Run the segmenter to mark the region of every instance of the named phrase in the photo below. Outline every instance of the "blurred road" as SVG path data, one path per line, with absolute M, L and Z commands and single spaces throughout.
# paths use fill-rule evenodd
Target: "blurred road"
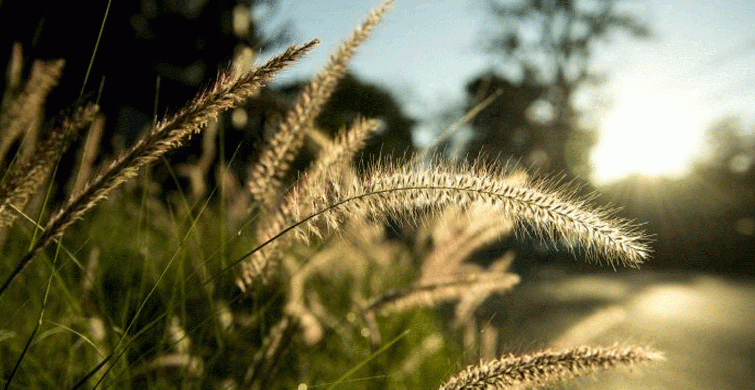
M 717 275 L 623 271 L 589 275 L 577 275 L 551 270 L 525 280 L 511 293 L 486 303 L 480 320 L 500 328 L 499 352 L 526 352 L 546 346 L 565 346 L 584 343 L 610 345 L 616 342 L 649 345 L 666 353 L 667 361 L 633 369 L 600 374 L 554 387 L 574 389 L 720 389 L 755 389 L 755 279 L 733 279 Z

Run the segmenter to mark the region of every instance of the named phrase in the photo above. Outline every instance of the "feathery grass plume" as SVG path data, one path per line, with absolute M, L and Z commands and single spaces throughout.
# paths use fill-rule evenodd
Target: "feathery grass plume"
M 465 327 L 468 329 L 474 326 L 476 320 L 474 317 L 475 311 L 494 291 L 476 291 L 473 289 L 463 295 L 454 308 L 454 319 L 453 323 L 454 327 Z M 513 251 L 509 251 L 491 264 L 488 268 L 488 273 L 501 273 L 508 272 L 510 265 L 513 261 L 515 256 Z
M 319 342 L 322 338 L 323 332 L 323 328 L 320 322 L 309 309 L 306 305 L 305 294 L 306 296 L 305 288 L 307 280 L 327 264 L 335 260 L 334 254 L 327 251 L 316 252 L 308 262 L 301 267 L 291 272 L 292 276 L 287 287 L 287 302 L 284 308 L 285 315 L 295 319 L 296 324 L 301 328 L 305 343 L 311 346 Z M 295 261 L 290 261 L 285 264 L 291 268 L 296 268 Z
M 431 284 L 414 286 L 403 291 L 387 294 L 374 300 L 366 307 L 365 311 L 378 313 L 384 315 L 405 311 L 413 308 L 425 306 L 435 306 L 441 303 L 459 299 L 463 296 L 470 293 L 488 296 L 492 292 L 502 293 L 511 289 L 520 281 L 519 276 L 511 273 L 500 274 L 496 273 L 480 273 L 466 275 Z
M 272 210 L 279 203 L 283 177 L 303 143 L 307 128 L 313 125 L 315 120 L 334 91 L 338 82 L 345 73 L 347 63 L 390 7 L 393 0 L 389 0 L 369 13 L 366 19 L 342 44 L 336 53 L 332 55 L 327 65 L 306 85 L 298 96 L 294 105 L 286 114 L 277 131 L 263 145 L 258 162 L 251 168 L 248 186 L 254 198 L 264 210 Z
M 176 167 L 176 173 L 188 179 L 190 184 L 191 192 L 190 196 L 192 200 L 198 200 L 205 196 L 208 189 L 207 178 L 214 159 L 217 153 L 216 148 L 216 143 L 219 126 L 217 122 L 211 122 L 204 132 L 202 138 L 202 150 L 198 160 L 194 162 L 182 164 Z
M 333 142 L 333 140 L 326 130 L 321 128 L 315 124 L 314 124 L 306 129 L 307 137 L 318 147 L 322 150 L 331 146 Z
M 338 178 L 331 178 L 321 184 L 324 190 L 312 195 L 312 204 L 297 208 L 292 214 L 292 224 L 276 236 L 280 236 L 295 228 L 302 234 L 324 235 L 323 225 L 337 231 L 346 221 L 358 217 L 383 218 L 388 215 L 405 217 L 409 221 L 417 220 L 420 211 L 436 212 L 450 205 L 464 206 L 477 202 L 489 204 L 491 214 L 499 213 L 502 220 L 513 220 L 517 226 L 525 226 L 544 239 L 555 240 L 561 237 L 573 251 L 575 245 L 579 245 L 586 251 L 589 260 L 605 258 L 609 264 L 621 263 L 627 266 L 638 267 L 649 255 L 649 249 L 642 234 L 634 230 L 627 221 L 611 218 L 608 211 L 593 208 L 569 194 L 535 182 L 524 185 L 511 185 L 506 181 L 507 173 L 478 163 L 454 166 L 437 161 L 424 164 L 416 161 L 405 164 L 376 164 L 367 171 L 364 178 L 345 185 L 340 184 Z M 318 210 L 308 215 L 300 210 Z
M 260 383 L 260 377 L 270 372 L 270 366 L 275 365 L 286 344 L 293 335 L 296 325 L 296 318 L 284 315 L 277 324 L 271 327 L 260 348 L 254 355 L 252 359 L 252 363 L 248 369 L 244 381 L 246 385 Z M 244 386 L 250 388 L 252 386 Z
M 520 356 L 509 355 L 498 359 L 469 366 L 449 379 L 446 383 L 441 386 L 440 390 L 496 390 L 536 387 L 582 375 L 593 373 L 601 369 L 632 365 L 654 361 L 664 360 L 663 354 L 649 348 L 635 346 L 623 347 L 616 346 L 608 347 L 597 347 L 582 346 L 574 348 L 556 351 L 548 350 Z
M 318 192 L 322 183 L 327 180 L 327 176 L 342 177 L 350 165 L 356 153 L 363 148 L 370 136 L 378 130 L 381 122 L 376 120 L 357 119 L 349 128 L 345 128 L 339 132 L 334 140 L 321 151 L 306 173 L 287 194 L 282 203 L 272 215 L 267 215 L 262 221 L 270 221 L 258 229 L 258 238 L 260 242 L 264 242 L 285 227 L 286 218 L 290 217 L 291 211 L 297 206 L 294 202 L 299 202 L 309 194 Z M 315 210 L 307 210 L 311 212 Z
M 192 339 L 181 324 L 181 320 L 176 316 L 172 316 L 168 325 L 167 333 L 170 346 L 176 352 L 182 354 L 186 354 L 190 352 L 192 345 Z
M 357 119 L 351 126 L 340 131 L 332 142 L 324 148 L 299 182 L 294 185 L 275 212 L 266 212 L 265 217 L 261 218 L 261 225 L 257 227 L 257 236 L 258 242 L 265 242 L 285 228 L 293 210 L 298 207 L 297 203 L 309 194 L 318 192 L 322 183 L 328 175 L 333 176 L 340 176 L 348 169 L 355 154 L 364 147 L 369 137 L 377 131 L 381 123 L 379 120 Z M 250 261 L 244 263 L 239 270 L 236 283 L 243 289 L 267 270 L 267 264 L 270 258 L 275 255 L 278 249 L 284 247 L 290 242 L 286 239 L 282 238 L 275 241 L 263 250 L 256 252 Z
M 367 119 L 359 118 L 354 121 L 350 127 L 341 129 L 335 137 L 332 143 L 324 148 L 320 153 L 310 169 L 306 181 L 300 186 L 305 191 L 310 189 L 328 175 L 335 173 L 339 175 L 343 173 L 350 167 L 356 153 L 363 149 L 370 137 L 378 131 L 382 123 L 381 121 L 374 119 Z
M 105 116 L 100 114 L 96 116 L 89 127 L 83 147 L 79 151 L 77 158 L 77 163 L 76 176 L 69 184 L 68 196 L 70 196 L 81 191 L 85 184 L 91 177 L 94 167 L 94 163 L 97 156 L 104 129 L 105 121 Z
M 488 205 L 481 203 L 472 205 L 464 211 L 454 207 L 448 209 L 439 220 L 438 227 L 445 230 L 443 239 L 433 241 L 434 247 L 422 265 L 422 279 L 428 281 L 435 277 L 455 271 L 464 260 L 477 250 L 496 241 L 510 234 L 513 230 L 514 226 L 513 222 L 501 221 L 499 217 L 490 214 Z
M 23 52 L 21 44 L 18 42 L 14 42 L 12 46 L 10 58 L 6 70 L 6 85 L 0 105 L 4 106 L 12 97 L 16 95 L 17 90 L 20 86 L 22 80 L 23 60 Z
M 33 133 L 40 124 L 46 97 L 57 84 L 62 72 L 65 62 L 64 60 L 38 61 L 33 62 L 31 73 L 28 80 L 23 88 L 15 98 L 11 98 L 4 104 L 0 113 L 0 161 L 4 160 L 9 149 L 15 140 L 24 133 Z
M 40 144 L 35 154 L 35 158 L 18 163 L 10 168 L 0 188 L 0 229 L 10 226 L 18 215 L 18 211 L 22 211 L 31 197 L 36 194 L 38 189 L 49 177 L 63 152 L 67 149 L 70 142 L 80 129 L 88 125 L 94 118 L 99 109 L 96 105 L 91 104 L 85 107 L 78 108 L 71 116 L 63 118 L 60 124 L 51 131 L 49 137 Z
M 236 106 L 254 94 L 279 71 L 299 59 L 318 43 L 316 39 L 299 47 L 292 46 L 263 65 L 243 75 L 237 75 L 230 72 L 224 72 L 220 74 L 217 81 L 206 91 L 198 95 L 186 106 L 175 114 L 159 122 L 154 130 L 111 164 L 108 168 L 87 185 L 82 192 L 68 201 L 48 222 L 38 240 L 20 261 L 0 288 L 0 295 L 4 292 L 12 280 L 37 254 L 54 240 L 60 238 L 67 228 L 108 195 L 115 187 L 136 176 L 139 169 L 155 161 L 169 151 L 178 147 L 192 135 L 201 130 L 222 111 Z

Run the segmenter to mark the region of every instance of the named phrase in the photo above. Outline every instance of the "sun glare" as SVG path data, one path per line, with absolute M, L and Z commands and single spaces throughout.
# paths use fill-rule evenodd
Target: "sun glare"
M 689 171 L 691 159 L 698 151 L 700 139 L 704 128 L 700 113 L 694 111 L 694 104 L 678 96 L 655 96 L 630 99 L 622 99 L 625 103 L 620 102 L 613 111 L 606 116 L 601 125 L 601 139 L 592 154 L 593 180 L 596 184 L 604 184 L 615 181 L 634 173 L 650 176 L 680 177 Z

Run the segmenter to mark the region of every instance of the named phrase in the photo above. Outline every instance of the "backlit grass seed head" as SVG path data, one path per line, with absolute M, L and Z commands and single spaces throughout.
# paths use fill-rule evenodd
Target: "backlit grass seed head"
M 439 282 L 414 286 L 402 291 L 390 293 L 373 300 L 366 308 L 366 312 L 374 312 L 384 315 L 388 315 L 399 312 L 403 312 L 418 307 L 434 307 L 442 303 L 459 300 L 468 294 L 487 297 L 493 293 L 503 293 L 513 288 L 520 280 L 520 276 L 510 273 L 480 273 L 462 276 Z
M 13 165 L 5 174 L 6 176 L 0 185 L 0 229 L 10 226 L 29 201 L 38 191 L 53 171 L 60 157 L 81 128 L 87 126 L 94 118 L 99 108 L 93 104 L 77 108 L 70 116 L 62 118 L 61 123 L 52 129 L 46 139 L 39 144 L 35 151 L 35 157 Z
M 377 25 L 382 17 L 391 8 L 392 0 L 388 0 L 370 13 L 361 25 L 355 29 L 332 56 L 326 66 L 312 78 L 297 97 L 293 106 L 286 114 L 275 134 L 266 140 L 261 150 L 259 160 L 251 169 L 248 185 L 254 199 L 266 210 L 273 209 L 279 201 L 283 177 L 303 144 L 307 128 L 312 126 L 315 120 L 334 91 L 338 82 L 345 75 L 347 62 L 352 58 L 359 46 L 368 38 L 370 33 Z
M 0 110 L 0 160 L 4 160 L 13 142 L 23 134 L 35 131 L 40 126 L 44 104 L 48 95 L 57 84 L 62 73 L 65 62 L 64 60 L 54 60 L 50 61 L 34 61 L 29 78 L 24 87 L 16 96 L 3 96 L 3 101 Z
M 511 355 L 470 366 L 453 376 L 439 390 L 491 390 L 516 389 L 537 387 L 614 367 L 629 366 L 654 361 L 664 360 L 663 354 L 652 349 L 634 346 L 626 347 L 595 347 L 582 346 L 574 348 L 557 351 L 548 350 L 520 356 Z
M 258 242 L 264 242 L 273 237 L 290 223 L 292 214 L 302 215 L 302 210 L 296 210 L 306 203 L 305 198 L 322 190 L 321 186 L 328 176 L 334 177 L 341 176 L 351 166 L 351 162 L 355 154 L 361 149 L 368 139 L 380 126 L 380 122 L 376 120 L 358 119 L 348 128 L 342 130 L 330 144 L 321 152 L 308 170 L 306 175 L 290 190 L 276 210 L 265 213 L 257 229 L 257 236 Z M 293 236 L 285 236 L 279 238 L 265 248 L 254 253 L 250 262 L 243 264 L 239 272 L 238 284 L 242 286 L 257 278 L 263 270 L 267 269 L 267 264 L 277 254 L 279 249 L 288 246 Z M 315 210 L 307 210 L 306 213 L 311 213 Z
M 4 292 L 13 279 L 33 260 L 37 254 L 53 241 L 61 237 L 66 229 L 102 200 L 115 188 L 136 176 L 139 169 L 152 163 L 168 152 L 178 147 L 193 135 L 203 129 L 222 112 L 236 106 L 257 93 L 259 89 L 274 77 L 278 72 L 305 55 L 319 41 L 313 40 L 301 46 L 293 46 L 248 73 L 240 75 L 227 71 L 220 74 L 217 81 L 206 91 L 197 95 L 190 103 L 173 115 L 159 122 L 152 131 L 117 159 L 106 169 L 96 177 L 51 217 L 37 242 L 17 264 L 0 288 L 0 295 Z
M 510 184 L 505 172 L 480 165 L 453 166 L 439 162 L 426 164 L 415 163 L 375 165 L 364 173 L 365 178 L 353 181 L 350 185 L 341 185 L 335 177 L 322 184 L 325 189 L 311 200 L 312 204 L 298 210 L 319 210 L 310 215 L 293 214 L 294 221 L 301 221 L 299 227 L 304 234 L 324 235 L 323 226 L 336 231 L 346 221 L 356 216 L 379 218 L 390 216 L 402 216 L 408 221 L 416 220 L 422 211 L 438 212 L 447 206 L 462 206 L 478 202 L 488 204 L 491 216 L 497 214 L 503 219 L 512 219 L 519 228 L 525 227 L 544 239 L 553 241 L 560 238 L 571 246 L 579 246 L 585 250 L 589 260 L 603 259 L 610 264 L 620 263 L 627 266 L 638 267 L 650 254 L 644 236 L 623 220 L 612 218 L 608 212 L 593 208 L 569 194 L 534 182 L 523 184 Z

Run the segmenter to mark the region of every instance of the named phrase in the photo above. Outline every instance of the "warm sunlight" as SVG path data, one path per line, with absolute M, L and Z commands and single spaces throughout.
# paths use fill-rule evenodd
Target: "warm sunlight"
M 704 126 L 702 114 L 689 99 L 681 95 L 668 95 L 636 96 L 632 98 L 622 98 L 613 110 L 603 119 L 601 137 L 592 154 L 593 172 L 593 181 L 597 184 L 604 184 L 637 173 L 652 176 L 678 177 L 686 173 L 692 158 L 697 153 Z

